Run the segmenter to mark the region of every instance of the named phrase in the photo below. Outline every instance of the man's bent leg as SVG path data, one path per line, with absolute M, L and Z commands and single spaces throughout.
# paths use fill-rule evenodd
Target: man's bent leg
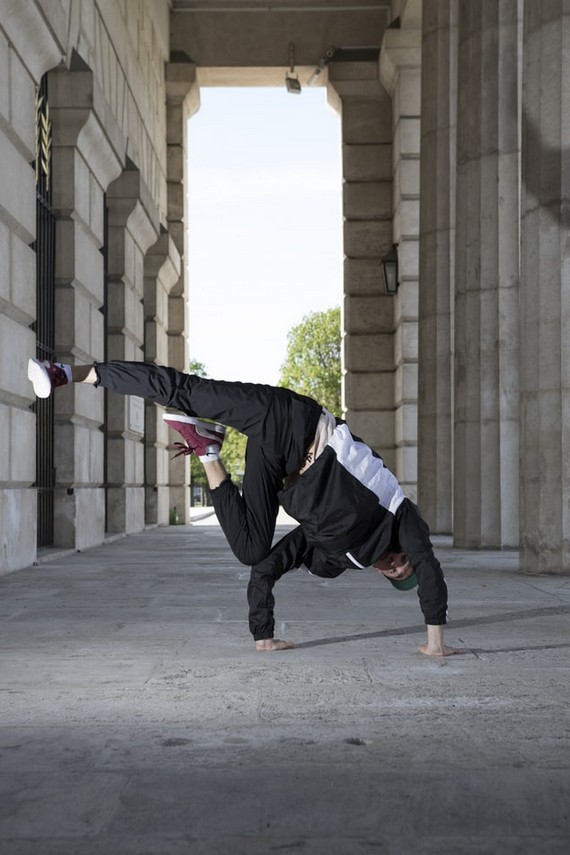
M 279 505 L 277 496 L 281 485 L 281 473 L 277 464 L 270 458 L 264 458 L 263 449 L 254 445 L 248 447 L 242 494 L 228 476 L 225 480 L 220 480 L 220 471 L 213 471 L 213 465 L 206 464 L 205 468 L 209 483 L 212 502 L 222 529 L 234 554 L 242 563 L 252 565 L 264 559 L 270 551 L 273 538 Z
M 233 427 L 249 437 L 242 495 L 228 479 L 211 490 L 213 504 L 232 551 L 242 563 L 253 564 L 263 559 L 271 548 L 278 508 L 278 495 L 284 476 L 300 469 L 307 446 L 313 439 L 322 408 L 313 400 L 284 389 L 258 384 L 212 380 L 183 373 L 171 368 L 146 363 L 117 361 L 95 365 L 99 381 L 105 387 L 122 394 L 133 394 L 182 411 L 192 416 L 211 419 Z
M 230 480 L 212 487 L 211 493 L 213 504 L 231 549 L 239 560 L 247 564 L 253 564 L 263 559 L 271 549 L 278 509 L 278 495 L 285 475 L 301 466 L 306 447 L 314 436 L 321 409 L 313 400 L 286 390 L 265 385 L 212 380 L 182 373 L 171 368 L 136 362 L 112 362 L 96 365 L 100 384 L 121 394 L 134 394 L 192 415 L 213 419 L 235 428 L 249 437 L 242 495 Z

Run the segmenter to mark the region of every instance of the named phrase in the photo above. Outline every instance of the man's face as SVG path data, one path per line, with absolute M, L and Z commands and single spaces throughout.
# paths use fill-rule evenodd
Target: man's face
M 374 563 L 374 567 L 387 578 L 397 580 L 403 580 L 408 578 L 413 574 L 414 570 L 407 557 L 404 553 L 398 553 L 388 552 Z

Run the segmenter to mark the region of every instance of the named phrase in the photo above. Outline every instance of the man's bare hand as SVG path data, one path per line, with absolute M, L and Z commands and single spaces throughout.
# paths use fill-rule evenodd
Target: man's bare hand
M 464 650 L 445 646 L 444 641 L 444 627 L 440 625 L 427 625 L 427 644 L 418 647 L 418 652 L 430 656 L 447 656 L 464 653 Z
M 289 641 L 285 641 L 277 639 L 263 639 L 255 642 L 256 650 L 258 652 L 266 652 L 290 649 L 294 648 L 294 644 Z
M 447 656 L 465 653 L 464 650 L 456 648 L 448 647 L 444 645 L 442 647 L 432 648 L 427 643 L 426 645 L 422 645 L 417 648 L 418 652 L 430 656 Z

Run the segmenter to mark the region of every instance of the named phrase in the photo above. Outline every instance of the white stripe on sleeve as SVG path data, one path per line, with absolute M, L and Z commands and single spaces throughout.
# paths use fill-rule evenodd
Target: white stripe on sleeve
M 404 494 L 397 480 L 390 470 L 385 467 L 381 458 L 374 456 L 370 448 L 363 442 L 355 441 L 350 432 L 347 425 L 343 424 L 337 426 L 327 444 L 333 449 L 340 464 L 362 484 L 376 495 L 380 505 L 392 513 L 396 511 L 404 499 Z

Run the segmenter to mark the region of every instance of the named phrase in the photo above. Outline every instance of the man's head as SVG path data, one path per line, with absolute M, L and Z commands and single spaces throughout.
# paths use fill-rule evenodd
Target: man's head
M 377 571 L 383 575 L 399 590 L 408 590 L 417 586 L 417 579 L 414 570 L 407 557 L 404 553 L 387 552 L 380 558 L 373 565 Z

